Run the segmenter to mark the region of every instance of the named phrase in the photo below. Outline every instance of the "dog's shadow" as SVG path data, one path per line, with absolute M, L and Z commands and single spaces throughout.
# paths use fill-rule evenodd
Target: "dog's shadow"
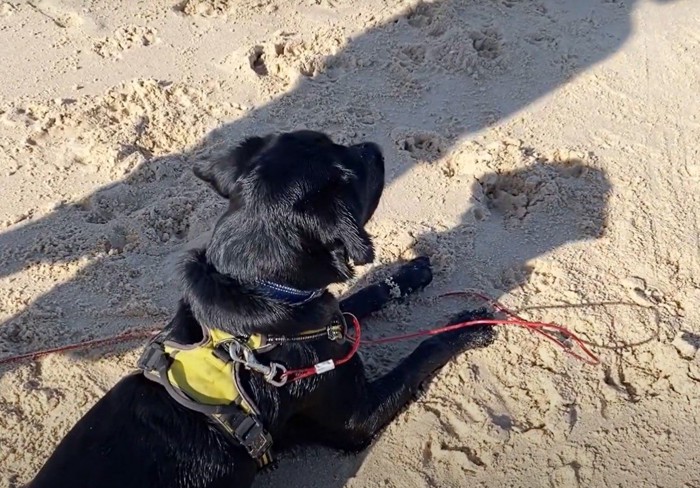
M 473 288 L 483 290 L 496 299 L 527 283 L 530 278 L 532 261 L 565 245 L 599 238 L 604 235 L 607 224 L 608 195 L 611 188 L 604 171 L 576 161 L 567 161 L 559 163 L 541 162 L 512 171 L 479 175 L 472 183 L 468 210 L 464 213 L 461 224 L 445 232 L 430 232 L 419 235 L 413 245 L 416 253 L 430 256 L 436 268 L 435 281 L 416 298 L 406 298 L 407 303 L 398 307 L 411 309 L 411 319 L 397 324 L 394 312 L 386 315 L 382 312 L 365 322 L 365 337 L 375 338 L 419 330 L 431 325 L 430 320 L 446 320 L 451 312 L 445 312 L 446 303 L 436 315 L 431 299 L 422 304 L 422 298 L 433 297 L 445 292 Z M 258 477 L 255 486 L 277 487 L 298 486 L 341 488 L 355 475 L 371 448 L 357 454 L 346 454 L 316 446 L 294 448 L 281 454 L 278 469 Z M 374 375 L 388 371 L 417 344 L 410 342 L 362 349 L 363 360 Z M 377 265 L 353 286 L 349 292 L 387 276 L 396 266 L 396 262 Z M 457 303 L 450 305 L 455 311 L 469 307 Z

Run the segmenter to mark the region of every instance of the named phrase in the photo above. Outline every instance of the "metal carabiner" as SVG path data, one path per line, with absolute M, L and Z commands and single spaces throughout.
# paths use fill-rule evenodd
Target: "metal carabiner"
M 231 340 L 228 344 L 227 348 L 229 356 L 232 361 L 243 364 L 247 363 L 244 357 L 245 346 L 239 342 L 235 340 Z
M 271 363 L 268 365 L 263 364 L 258 360 L 253 351 L 244 345 L 236 341 L 232 341 L 228 346 L 229 354 L 232 360 L 241 364 L 248 369 L 261 374 L 267 383 L 277 387 L 281 387 L 287 383 L 287 378 L 285 374 L 287 370 L 284 366 L 278 363 Z
M 245 360 L 244 363 L 246 367 L 253 371 L 260 373 L 264 376 L 267 376 L 271 371 L 271 367 L 260 362 L 252 351 L 248 349 L 244 349 L 244 356 Z

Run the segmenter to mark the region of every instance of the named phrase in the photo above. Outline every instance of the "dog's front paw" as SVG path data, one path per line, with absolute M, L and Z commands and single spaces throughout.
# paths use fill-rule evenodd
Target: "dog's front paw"
M 487 347 L 493 343 L 497 337 L 497 333 L 496 328 L 491 325 L 472 325 L 441 334 L 436 338 L 446 343 L 452 348 L 455 354 L 471 349 Z M 479 320 L 491 320 L 495 319 L 494 314 L 483 308 L 481 309 L 464 311 L 456 315 L 449 321 L 449 325 L 453 325 L 461 323 Z
M 415 373 L 413 387 L 417 389 L 438 370 L 457 356 L 470 349 L 486 347 L 495 341 L 497 335 L 496 328 L 491 325 L 470 325 L 447 332 L 444 332 L 429 338 L 421 343 L 411 357 L 416 364 L 410 368 Z M 478 320 L 491 320 L 495 318 L 493 314 L 485 309 L 480 309 L 471 311 L 465 311 L 453 317 L 449 323 L 451 325 Z
M 429 285 L 433 278 L 430 260 L 428 257 L 423 256 L 414 259 L 404 264 L 389 278 L 385 282 L 389 289 L 391 298 L 404 298 L 415 291 L 420 290 Z

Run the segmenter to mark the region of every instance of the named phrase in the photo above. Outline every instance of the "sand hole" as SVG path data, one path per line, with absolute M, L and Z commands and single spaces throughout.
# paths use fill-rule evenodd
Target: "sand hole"
M 257 45 L 251 49 L 249 56 L 249 63 L 251 68 L 256 74 L 260 76 L 264 76 L 268 75 L 268 70 L 264 60 L 264 50 L 263 46 Z
M 485 31 L 481 32 L 475 33 L 472 36 L 472 45 L 478 56 L 487 59 L 495 59 L 499 57 L 501 52 L 501 46 L 498 34 L 491 31 Z

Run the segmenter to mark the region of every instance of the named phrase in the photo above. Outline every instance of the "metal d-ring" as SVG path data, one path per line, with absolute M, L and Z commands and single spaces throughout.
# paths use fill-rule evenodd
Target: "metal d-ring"
M 284 366 L 278 363 L 271 363 L 269 367 L 269 372 L 264 375 L 265 380 L 270 384 L 274 386 L 279 387 L 284 386 L 287 382 L 287 378 L 286 374 L 287 370 Z

